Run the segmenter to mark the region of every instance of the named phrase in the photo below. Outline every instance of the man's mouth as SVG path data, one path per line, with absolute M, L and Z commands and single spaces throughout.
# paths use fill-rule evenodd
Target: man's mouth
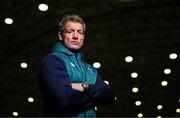
M 76 41 L 73 41 L 72 44 L 77 45 L 81 44 L 80 43 Z

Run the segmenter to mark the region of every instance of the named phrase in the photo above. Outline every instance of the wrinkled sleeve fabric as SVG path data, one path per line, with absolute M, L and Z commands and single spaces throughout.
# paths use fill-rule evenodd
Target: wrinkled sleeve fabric
M 91 99 L 94 103 L 97 103 L 103 105 L 107 105 L 111 104 L 115 102 L 115 96 L 113 88 L 109 85 L 107 85 L 101 78 L 99 74 L 96 81 L 97 82 L 93 85 L 90 85 L 89 89 L 86 92 L 86 93 Z
M 58 100 L 58 101 L 60 105 L 65 107 L 80 106 L 86 105 L 90 103 L 90 100 L 88 96 L 82 92 L 78 91 L 79 90 L 72 89 L 70 79 L 69 81 L 68 75 L 66 71 L 65 65 L 62 60 L 61 60 L 57 57 L 54 55 L 49 55 L 45 57 L 44 57 L 42 62 L 41 71 L 41 75 L 43 79 L 44 82 L 48 88 Z

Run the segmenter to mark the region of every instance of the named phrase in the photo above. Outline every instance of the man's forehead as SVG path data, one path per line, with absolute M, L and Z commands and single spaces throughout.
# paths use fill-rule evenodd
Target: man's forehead
M 83 29 L 83 24 L 82 24 L 78 22 L 74 22 L 68 21 L 69 22 L 65 23 L 65 27 L 68 28 L 76 28 Z

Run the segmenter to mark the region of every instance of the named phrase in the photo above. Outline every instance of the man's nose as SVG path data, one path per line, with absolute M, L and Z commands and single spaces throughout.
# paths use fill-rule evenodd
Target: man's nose
M 77 39 L 78 37 L 78 33 L 75 31 L 73 34 L 73 38 Z

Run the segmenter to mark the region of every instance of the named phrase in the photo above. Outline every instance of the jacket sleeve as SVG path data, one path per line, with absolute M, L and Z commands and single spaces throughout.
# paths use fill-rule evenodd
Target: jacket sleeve
M 78 105 L 82 107 L 84 104 L 84 106 L 90 103 L 90 100 L 86 94 L 77 90 L 73 89 L 72 89 L 70 81 L 68 77 L 64 63 L 57 57 L 53 55 L 48 55 L 43 59 L 41 69 L 41 75 L 43 79 L 44 82 L 48 88 L 58 100 L 59 103 L 64 107 L 71 107 L 76 106 Z
M 96 103 L 103 105 L 107 105 L 111 104 L 115 102 L 115 97 L 113 89 L 111 86 L 106 84 L 100 77 L 100 75 L 98 75 L 96 82 L 94 85 L 90 85 L 89 89 L 86 92 L 86 93 L 92 100 L 93 101 Z

